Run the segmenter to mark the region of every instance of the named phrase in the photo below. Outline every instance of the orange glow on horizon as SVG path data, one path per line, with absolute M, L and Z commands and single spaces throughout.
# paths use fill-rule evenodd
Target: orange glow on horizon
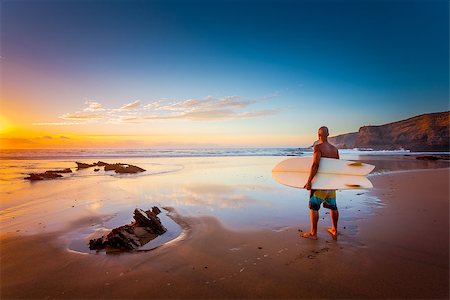
M 63 149 L 102 148 L 134 148 L 138 149 L 159 148 L 207 148 L 284 147 L 302 147 L 311 145 L 315 139 L 315 132 L 309 135 L 297 134 L 290 132 L 282 133 L 278 130 L 269 132 L 258 125 L 253 125 L 257 129 L 249 131 L 249 127 L 244 127 L 238 122 L 231 122 L 225 126 L 218 125 L 212 121 L 211 126 L 199 126 L 200 123 L 193 122 L 189 124 L 178 121 L 156 122 L 150 125 L 132 125 L 128 124 L 122 125 L 112 124 L 108 125 L 96 124 L 41 126 L 34 125 L 40 118 L 31 117 L 27 118 L 22 114 L 17 113 L 14 122 L 4 116 L 0 116 L 0 149 Z M 233 131 L 243 129 L 238 133 L 233 135 Z
M 54 133 L 52 134 L 16 129 L 5 134 L 0 134 L 0 148 L 5 149 L 31 149 L 72 148 L 188 148 L 209 147 L 213 148 L 228 147 L 298 147 L 307 146 L 313 141 L 312 137 L 306 137 L 287 135 L 200 135 L 196 134 L 188 135 L 83 135 Z

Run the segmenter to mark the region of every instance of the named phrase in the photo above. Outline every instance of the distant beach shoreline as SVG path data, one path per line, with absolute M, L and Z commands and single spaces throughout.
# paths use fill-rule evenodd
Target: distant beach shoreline
M 99 158 L 153 158 L 176 157 L 217 157 L 264 156 L 295 156 L 312 155 L 312 148 L 307 148 L 201 148 L 171 149 L 0 149 L 0 160 L 9 159 L 37 159 L 78 158 L 82 159 Z M 350 149 L 339 149 L 340 154 L 352 156 L 359 155 L 372 155 L 376 156 L 385 155 L 450 155 L 450 152 L 436 151 L 413 152 L 408 150 L 372 150 Z

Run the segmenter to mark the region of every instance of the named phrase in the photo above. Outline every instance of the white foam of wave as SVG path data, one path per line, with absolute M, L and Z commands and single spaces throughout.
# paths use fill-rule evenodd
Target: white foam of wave
M 131 157 L 204 157 L 241 156 L 303 156 L 312 154 L 312 148 L 204 148 L 200 149 L 86 149 L 44 149 L 9 150 L 5 149 L 0 149 L 0 159 L 41 159 L 64 158 L 108 158 Z M 419 154 L 434 155 L 450 154 L 450 152 L 412 152 L 408 150 L 381 150 L 359 149 L 340 149 L 339 152 L 344 155 L 415 155 Z

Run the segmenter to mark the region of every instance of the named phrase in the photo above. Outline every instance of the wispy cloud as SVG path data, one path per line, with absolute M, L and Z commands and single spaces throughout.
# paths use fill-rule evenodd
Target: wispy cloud
M 32 125 L 39 126 L 59 126 L 76 125 L 85 124 L 85 122 L 34 122 L 36 123 L 32 123 Z
M 121 107 L 120 110 L 130 110 L 139 108 L 141 105 L 141 104 L 140 100 L 136 100 L 136 101 L 129 103 L 126 104 Z
M 239 109 L 244 108 L 251 104 L 256 102 L 256 100 L 243 100 L 238 96 L 229 96 L 222 98 L 213 98 L 211 95 L 203 99 L 190 99 L 182 101 L 172 103 L 168 105 L 163 106 L 159 106 L 158 109 L 162 110 L 181 111 L 210 111 L 218 109 Z
M 59 116 L 60 119 L 72 121 L 70 122 L 55 122 L 33 123 L 33 125 L 69 125 L 93 123 L 146 123 L 158 120 L 169 120 L 173 119 L 197 121 L 217 121 L 235 119 L 241 119 L 262 117 L 272 115 L 284 109 L 285 108 L 254 109 L 251 106 L 255 104 L 273 99 L 274 96 L 255 99 L 245 99 L 239 96 L 230 96 L 219 98 L 209 96 L 199 99 L 189 99 L 174 101 L 163 99 L 144 104 L 139 100 L 125 104 L 118 108 L 106 108 L 100 103 L 96 101 L 85 101 L 86 107 L 73 113 L 67 113 Z
M 100 119 L 105 118 L 105 115 L 101 114 L 85 114 L 78 112 L 74 114 L 68 113 L 67 113 L 59 117 L 62 119 L 72 120 L 73 119 L 77 120 L 94 119 Z

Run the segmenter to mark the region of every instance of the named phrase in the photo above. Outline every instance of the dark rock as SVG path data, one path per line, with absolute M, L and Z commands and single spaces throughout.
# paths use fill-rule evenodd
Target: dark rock
M 49 179 L 53 179 L 61 177 L 63 177 L 62 175 L 55 173 L 48 173 L 44 172 L 46 173 L 33 173 L 29 174 L 29 177 L 25 177 L 24 179 L 33 180 L 40 180 Z
M 146 170 L 136 166 L 127 164 L 120 163 L 110 164 L 100 161 L 96 163 L 90 164 L 78 162 L 76 162 L 78 170 L 79 169 L 83 169 L 92 167 L 97 166 L 104 166 L 105 171 L 108 171 L 113 170 L 117 173 L 137 173 L 146 171 Z
M 137 173 L 146 171 L 146 170 L 139 167 L 133 165 L 129 165 L 120 163 L 115 163 L 117 164 L 109 164 L 105 165 L 105 171 L 108 171 L 113 170 L 117 173 L 122 173 L 120 174 L 127 173 Z
M 56 178 L 62 177 L 64 176 L 58 174 L 61 173 L 72 173 L 72 170 L 69 168 L 64 168 L 66 169 L 58 170 L 48 170 L 43 173 L 33 173 L 29 174 L 29 177 L 25 177 L 24 179 L 33 180 L 55 179 Z
M 155 207 L 152 207 L 151 213 L 155 215 L 155 216 L 161 213 L 161 211 L 158 207 L 154 206 Z M 148 214 L 151 212 L 147 211 L 146 213 Z
M 97 165 L 95 164 L 91 164 L 76 162 L 77 166 L 78 169 L 82 169 L 89 168 Z
M 97 172 L 101 169 L 97 168 L 93 170 L 95 171 L 93 172 Z
M 135 234 L 132 225 L 125 225 L 114 229 L 107 235 L 97 239 L 90 240 L 89 245 L 90 250 L 98 250 L 106 248 L 111 248 L 119 250 L 134 250 L 141 246 L 142 246 L 139 240 Z
M 72 173 L 72 170 L 69 168 L 64 168 L 66 169 L 58 170 L 50 170 L 44 172 L 46 173 Z
M 160 212 L 160 210 L 156 207 L 154 207 L 152 211 L 144 211 L 138 208 L 135 209 L 134 214 L 134 218 L 136 222 L 139 226 L 143 227 L 148 231 L 151 233 L 158 234 L 162 234 L 168 230 L 162 225 L 160 220 L 157 216 Z
M 157 216 L 155 216 L 161 212 L 158 207 L 153 207 L 152 210 L 144 211 L 138 208 L 136 209 L 134 214 L 135 222 L 127 225 L 124 225 L 114 229 L 109 233 L 97 239 L 91 239 L 89 242 L 89 248 L 92 250 L 100 250 L 105 249 L 108 251 L 115 250 L 130 251 L 135 250 L 144 245 L 159 235 L 167 231 Z
M 39 174 L 35 173 L 31 173 L 30 175 L 29 173 L 29 176 L 24 178 L 24 179 L 35 180 L 42 180 L 44 179 L 43 176 L 42 176 Z

